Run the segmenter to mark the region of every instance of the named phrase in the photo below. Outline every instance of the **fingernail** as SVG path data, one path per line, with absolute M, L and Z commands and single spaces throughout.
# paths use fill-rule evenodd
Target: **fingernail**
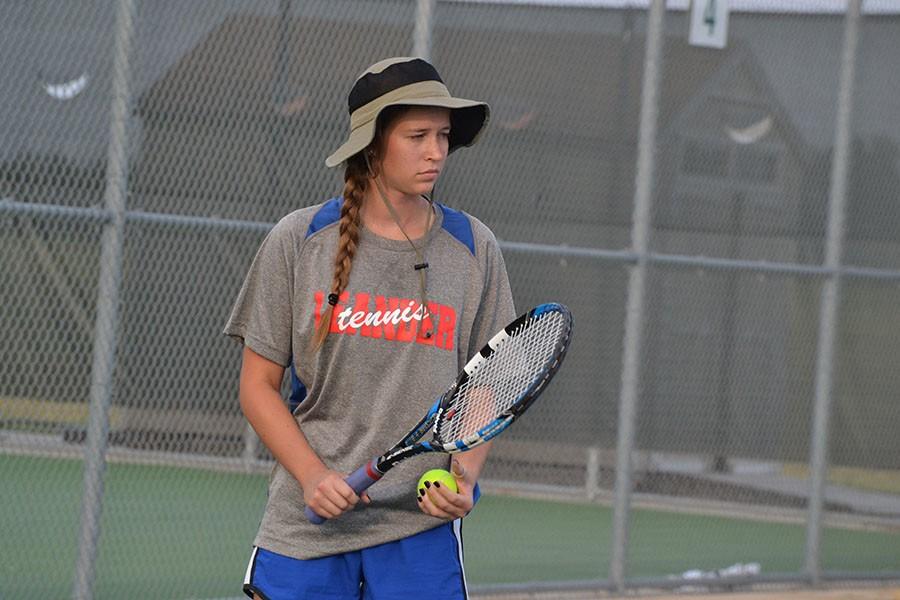
M 417 500 L 420 504 L 423 500 L 423 499 L 420 495 L 418 498 L 417 496 Z
M 430 482 L 425 480 L 424 485 L 426 488 L 430 488 Z
M 439 482 L 435 482 L 434 484 L 436 488 L 439 488 L 440 487 L 440 483 Z
M 419 495 L 422 496 L 425 494 L 425 489 L 423 488 L 419 488 Z

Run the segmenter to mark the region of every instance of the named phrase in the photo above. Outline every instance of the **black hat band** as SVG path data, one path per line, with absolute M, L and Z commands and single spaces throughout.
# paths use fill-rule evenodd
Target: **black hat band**
M 351 114 L 359 108 L 387 93 L 404 86 L 424 81 L 437 81 L 443 83 L 435 68 L 427 62 L 421 59 L 412 60 L 393 64 L 378 73 L 367 73 L 358 79 L 351 90 L 348 100 L 348 107 Z

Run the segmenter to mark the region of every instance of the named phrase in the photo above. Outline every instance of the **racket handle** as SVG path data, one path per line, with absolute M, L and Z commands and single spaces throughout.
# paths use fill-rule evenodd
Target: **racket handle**
M 374 461 L 370 461 L 346 477 L 346 481 L 358 496 L 376 482 L 384 475 L 374 467 Z
M 317 525 L 324 523 L 326 518 L 321 516 L 314 512 L 308 505 L 305 509 L 305 514 L 310 523 Z
M 382 477 L 383 474 L 378 472 L 374 467 L 373 461 L 370 461 L 352 473 L 345 480 L 358 496 L 359 495 Z M 313 524 L 321 524 L 328 519 L 314 512 L 310 507 L 306 507 L 305 514 L 308 520 Z

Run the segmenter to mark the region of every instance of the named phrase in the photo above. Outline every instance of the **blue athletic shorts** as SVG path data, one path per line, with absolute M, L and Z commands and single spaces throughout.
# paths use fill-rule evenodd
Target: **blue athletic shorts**
M 431 600 L 464 600 L 468 598 L 462 559 L 461 519 L 457 519 L 427 531 L 406 538 L 356 551 L 309 560 L 302 560 L 282 555 L 260 548 L 254 548 L 244 581 L 243 590 L 250 598 L 255 593 L 265 600 L 379 600 L 417 598 L 427 598 Z

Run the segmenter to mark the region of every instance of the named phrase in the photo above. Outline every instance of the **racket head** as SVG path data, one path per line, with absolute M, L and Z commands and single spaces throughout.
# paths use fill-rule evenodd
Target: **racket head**
M 573 329 L 573 318 L 568 308 L 560 303 L 545 303 L 537 306 L 517 318 L 494 336 L 466 365 L 455 382 L 441 398 L 433 430 L 434 444 L 443 451 L 453 453 L 470 449 L 491 439 L 504 430 L 533 404 L 559 369 L 570 345 Z

